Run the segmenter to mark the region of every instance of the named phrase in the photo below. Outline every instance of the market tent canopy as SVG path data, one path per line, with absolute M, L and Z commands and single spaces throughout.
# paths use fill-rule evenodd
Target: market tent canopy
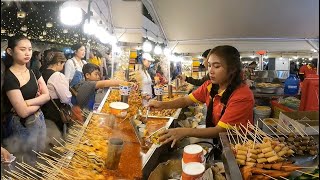
M 310 51 L 310 49 L 318 49 L 319 27 L 319 0 L 309 0 L 305 1 L 297 0 L 270 0 L 266 1 L 248 0 L 235 1 L 233 0 L 201 0 L 197 1 L 191 0 L 141 0 L 148 10 L 154 21 L 158 26 L 163 38 L 171 47 L 175 47 L 174 52 L 183 53 L 198 53 L 220 44 L 230 44 L 235 46 L 241 51 L 253 51 L 257 50 L 278 51 Z
M 96 12 L 101 12 L 101 17 L 110 17 L 106 21 L 112 24 L 112 27 L 119 41 L 129 43 L 142 43 L 142 28 L 141 30 L 142 18 L 141 13 L 142 9 L 142 5 L 140 1 L 126 1 L 112 0 L 114 1 L 108 0 L 95 0 L 97 6 L 93 6 Z M 107 6 L 109 2 L 109 7 Z

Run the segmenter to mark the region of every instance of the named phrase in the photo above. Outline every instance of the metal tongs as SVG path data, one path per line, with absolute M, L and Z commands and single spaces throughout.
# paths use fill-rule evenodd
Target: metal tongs
M 147 109 L 145 121 L 147 121 L 150 109 L 150 107 L 147 107 Z
M 158 132 L 162 130 L 166 129 L 166 126 L 164 126 L 160 128 L 152 133 L 147 137 L 145 138 L 148 139 Z

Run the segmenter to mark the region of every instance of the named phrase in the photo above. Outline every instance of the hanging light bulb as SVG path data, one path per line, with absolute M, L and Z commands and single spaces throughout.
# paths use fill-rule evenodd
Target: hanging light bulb
M 67 1 L 63 3 L 59 10 L 60 10 L 60 19 L 63 24 L 71 26 L 77 25 L 81 23 L 82 22 L 83 14 L 82 9 L 78 6 L 78 2 L 74 1 Z
M 28 29 L 26 25 L 25 25 L 21 27 L 21 31 L 27 31 L 27 29 Z
M 143 48 L 142 46 L 144 52 L 150 52 L 152 49 L 152 45 L 150 41 L 146 40 L 143 44 Z
M 26 16 L 26 12 L 25 12 L 21 10 L 17 12 L 17 18 L 25 18 Z
M 46 27 L 50 28 L 54 26 L 53 25 L 51 22 L 47 22 L 46 25 Z
M 146 31 L 146 40 L 143 44 L 142 48 L 144 52 L 150 52 L 152 50 L 152 46 L 151 42 L 148 41 L 148 37 L 147 32 L 149 30 L 145 29 Z
M 163 54 L 162 53 L 162 49 L 160 45 L 158 44 L 157 44 L 154 49 L 154 53 L 157 55 Z
M 169 48 L 165 47 L 163 51 L 164 55 L 169 56 L 170 56 L 171 52 Z

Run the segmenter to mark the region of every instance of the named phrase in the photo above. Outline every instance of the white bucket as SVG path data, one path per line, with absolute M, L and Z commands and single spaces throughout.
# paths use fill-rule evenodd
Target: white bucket
M 257 124 L 258 120 L 259 121 L 259 129 L 260 127 L 262 130 L 263 125 L 264 124 L 260 121 L 259 120 L 260 119 L 262 120 L 266 118 L 269 118 L 271 114 L 271 108 L 267 106 L 261 106 L 259 107 L 255 107 L 254 110 L 254 124 Z

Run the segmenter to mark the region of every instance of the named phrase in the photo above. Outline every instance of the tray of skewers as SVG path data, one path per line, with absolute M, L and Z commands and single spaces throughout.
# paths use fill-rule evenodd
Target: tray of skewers
M 318 168 L 319 161 L 318 154 L 319 147 L 317 143 L 319 136 L 302 136 L 299 134 L 282 135 L 276 134 L 271 135 L 264 132 L 257 126 L 248 123 L 247 126 L 240 125 L 240 126 L 229 126 L 227 132 L 219 134 L 223 149 L 223 155 L 228 157 L 223 159 L 229 159 L 226 163 L 230 168 L 226 168 L 230 174 L 238 172 L 239 176 L 233 175 L 233 177 L 237 177 L 237 179 L 250 180 L 257 180 L 261 179 L 265 180 L 272 179 L 294 179 L 304 175 L 308 175 L 319 179 L 319 175 L 308 173 L 314 171 Z M 306 150 L 301 150 L 300 145 L 299 147 L 293 146 L 293 144 L 288 141 L 289 137 L 293 137 L 297 142 L 301 143 L 308 139 L 312 148 L 316 147 L 315 152 L 317 153 L 310 153 Z M 230 151 L 225 152 L 225 149 L 230 149 Z

